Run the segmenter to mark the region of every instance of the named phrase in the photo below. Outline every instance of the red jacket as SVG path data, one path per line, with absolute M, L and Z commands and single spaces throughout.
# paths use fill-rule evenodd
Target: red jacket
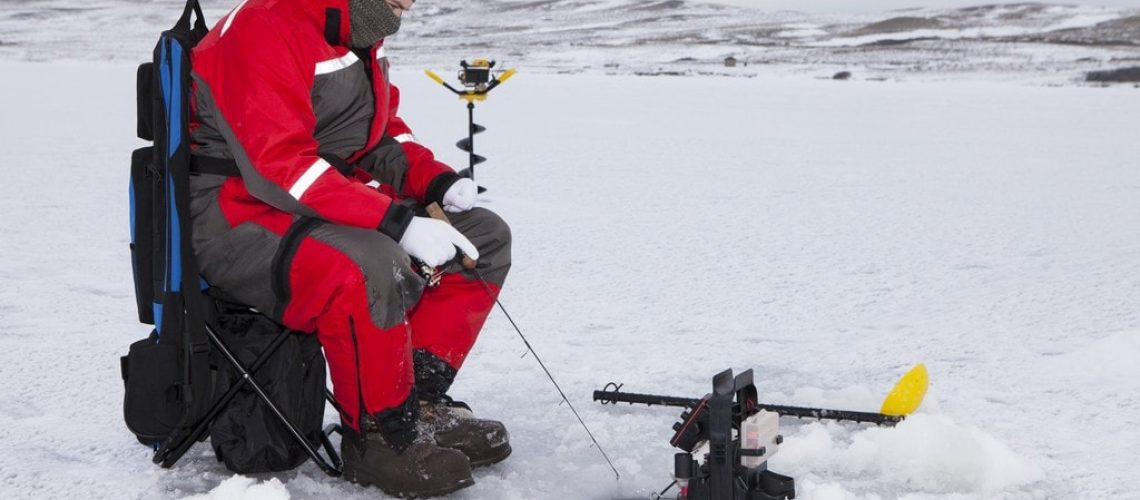
M 242 177 L 228 179 L 219 192 L 219 204 L 231 227 L 252 220 L 282 232 L 295 215 L 315 216 L 337 224 L 380 230 L 398 240 L 411 217 L 411 210 L 394 203 L 392 195 L 415 198 L 421 202 L 437 201 L 458 176 L 451 168 L 436 160 L 430 150 L 416 142 L 407 124 L 398 117 L 399 90 L 389 83 L 388 66 L 382 42 L 367 51 L 353 51 L 345 46 L 351 35 L 347 0 L 245 0 L 219 22 L 193 51 L 194 109 L 191 131 L 195 154 L 235 159 Z M 372 180 L 380 163 L 400 170 L 393 187 L 378 190 Z M 346 161 L 352 167 L 340 172 L 329 155 Z

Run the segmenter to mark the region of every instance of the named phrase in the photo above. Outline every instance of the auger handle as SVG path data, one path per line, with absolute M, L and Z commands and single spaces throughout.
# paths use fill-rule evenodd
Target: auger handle
M 454 87 L 448 83 L 440 76 L 432 70 L 428 69 L 424 71 L 425 75 L 432 80 L 448 89 L 457 95 L 462 99 L 475 100 L 483 100 L 489 92 L 499 85 L 505 82 L 517 73 L 517 69 L 514 68 L 507 70 L 492 80 L 483 91 L 471 90 L 461 90 Z
M 516 74 L 517 70 L 513 68 L 506 71 L 495 78 L 492 81 L 487 87 L 485 92 L 489 92 L 501 84 L 506 82 L 509 79 Z
M 426 207 L 426 210 L 431 218 L 445 222 L 450 225 L 452 224 L 443 209 L 435 201 Z M 471 270 L 476 269 L 477 261 L 466 255 L 462 255 L 462 265 L 464 269 Z
M 445 82 L 443 78 L 433 71 L 429 69 L 425 70 L 425 74 L 432 80 L 458 95 L 463 96 L 464 92 L 460 90 L 455 88 L 446 82 Z

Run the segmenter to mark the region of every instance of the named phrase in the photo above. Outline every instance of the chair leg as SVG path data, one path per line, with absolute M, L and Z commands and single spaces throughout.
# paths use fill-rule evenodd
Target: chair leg
M 286 428 L 290 434 L 318 466 L 323 471 L 330 476 L 337 477 L 341 475 L 342 471 L 325 460 L 306 438 L 298 430 L 264 391 L 240 362 L 224 345 L 214 330 L 207 325 L 207 334 L 218 347 L 220 352 L 239 373 L 242 381 L 246 383 Z M 287 331 L 283 334 L 291 333 Z
M 276 405 L 253 378 L 253 374 L 263 366 L 293 332 L 288 330 L 282 332 L 248 369 L 236 358 L 207 322 L 205 329 L 211 342 L 240 375 L 240 379 L 246 383 L 268 407 L 321 470 L 331 477 L 338 477 L 342 474 L 340 457 L 333 449 L 327 433 L 322 433 L 322 445 L 332 460 L 331 464 L 325 460 Z M 176 446 L 165 446 L 157 452 L 154 461 L 166 468 L 172 467 L 205 432 L 210 424 L 240 390 L 242 384 L 234 384 L 220 400 L 213 405 L 205 417 L 184 437 L 178 440 Z M 169 438 L 167 443 L 174 444 Z
M 334 395 L 330 390 L 326 388 L 325 391 L 325 398 L 328 403 L 334 408 L 343 419 L 347 420 L 349 419 L 346 411 L 339 404 L 335 399 Z
M 338 471 L 343 471 L 343 464 L 339 453 L 332 444 L 330 438 L 333 433 L 341 434 L 343 439 L 343 426 L 336 424 L 330 424 L 325 427 L 321 437 L 322 445 L 330 459 L 334 468 Z
M 164 468 L 170 468 L 197 442 L 203 437 L 214 420 L 242 388 L 242 384 L 235 384 L 217 401 L 213 404 L 205 416 L 188 432 L 182 435 L 172 434 L 165 444 L 156 453 L 153 459 L 154 463 L 158 463 Z M 256 373 L 277 351 L 291 333 L 287 330 L 280 333 L 249 368 L 248 373 Z M 217 349 L 225 352 L 229 352 L 227 347 L 223 344 L 211 327 L 207 323 L 206 328 L 210 339 Z

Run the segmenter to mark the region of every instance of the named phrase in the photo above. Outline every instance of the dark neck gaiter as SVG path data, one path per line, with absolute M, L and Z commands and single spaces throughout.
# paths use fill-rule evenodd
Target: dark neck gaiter
M 350 48 L 368 48 L 383 39 L 396 33 L 400 26 L 400 19 L 393 10 L 384 0 L 349 0 L 349 13 L 351 21 L 351 33 Z

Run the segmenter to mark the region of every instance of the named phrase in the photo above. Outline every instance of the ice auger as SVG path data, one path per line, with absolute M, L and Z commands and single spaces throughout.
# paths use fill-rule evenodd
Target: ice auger
M 437 74 L 431 70 L 426 70 L 425 74 L 431 79 L 458 95 L 460 99 L 467 102 L 468 118 L 468 136 L 455 144 L 458 148 L 468 153 L 469 161 L 469 166 L 458 173 L 475 181 L 475 166 L 486 161 L 485 157 L 475 154 L 474 149 L 474 136 L 485 131 L 486 127 L 475 123 L 473 117 L 475 101 L 485 101 L 490 91 L 506 81 L 516 73 L 516 69 L 510 69 L 492 77 L 492 69 L 495 65 L 495 61 L 484 59 L 476 59 L 470 63 L 465 60 L 460 62 L 461 68 L 458 75 L 459 80 L 465 89 L 458 89 L 447 83 Z M 480 185 L 477 192 L 481 193 L 487 190 Z

